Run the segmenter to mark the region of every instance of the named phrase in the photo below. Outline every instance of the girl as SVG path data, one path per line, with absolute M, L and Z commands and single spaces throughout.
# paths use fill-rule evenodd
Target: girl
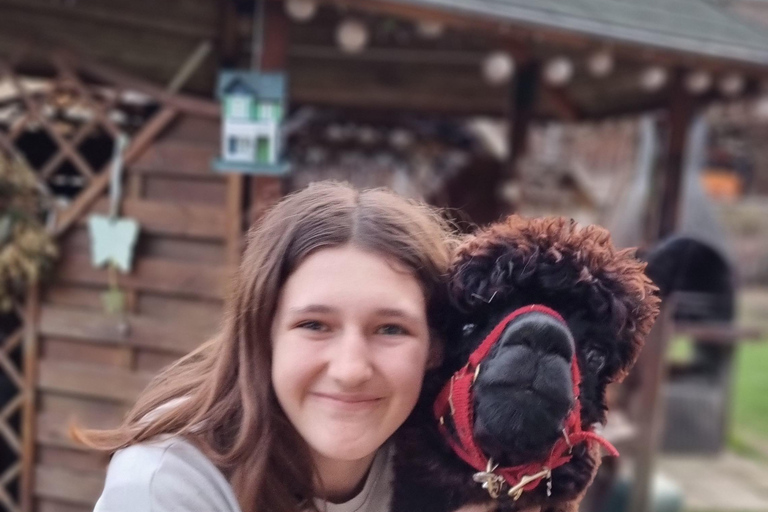
M 159 375 L 144 393 L 121 427 L 116 430 L 80 433 L 80 439 L 95 448 L 114 452 L 103 492 L 94 512 L 280 512 L 316 510 L 335 512 L 388 512 L 391 489 L 390 437 L 413 411 L 426 369 L 439 362 L 440 346 L 435 334 L 441 279 L 448 265 L 452 235 L 438 215 L 426 207 L 381 190 L 357 191 L 347 185 L 322 183 L 284 198 L 251 231 L 221 331 L 215 338 Z

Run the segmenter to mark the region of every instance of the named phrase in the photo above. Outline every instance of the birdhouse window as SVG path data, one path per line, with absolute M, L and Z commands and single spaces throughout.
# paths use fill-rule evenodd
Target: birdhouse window
M 241 161 L 253 161 L 256 150 L 253 138 L 235 135 L 228 138 L 228 158 Z
M 249 98 L 240 96 L 235 96 L 230 99 L 230 111 L 229 113 L 231 118 L 236 119 L 248 119 L 250 116 L 250 104 L 251 102 Z

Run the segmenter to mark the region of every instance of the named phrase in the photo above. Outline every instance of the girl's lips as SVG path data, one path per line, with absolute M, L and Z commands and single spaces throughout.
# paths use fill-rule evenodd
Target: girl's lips
M 311 396 L 323 402 L 345 409 L 357 410 L 372 407 L 378 404 L 384 398 L 380 396 L 356 394 L 352 395 L 342 394 L 316 393 L 310 393 Z

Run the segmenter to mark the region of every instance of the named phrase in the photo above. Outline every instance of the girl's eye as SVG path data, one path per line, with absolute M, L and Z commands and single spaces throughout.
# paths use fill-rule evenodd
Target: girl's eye
M 388 324 L 382 326 L 377 330 L 377 334 L 390 335 L 407 335 L 408 331 L 404 328 L 398 325 L 394 324 Z
M 321 322 L 312 320 L 299 323 L 296 327 L 301 329 L 305 329 L 313 331 L 323 332 L 328 330 L 327 326 Z

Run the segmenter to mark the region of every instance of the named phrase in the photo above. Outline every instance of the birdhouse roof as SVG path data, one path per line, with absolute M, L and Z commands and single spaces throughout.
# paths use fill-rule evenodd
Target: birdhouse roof
M 217 95 L 219 98 L 229 94 L 245 94 L 252 95 L 261 100 L 283 101 L 285 93 L 285 76 L 281 73 L 262 73 L 250 71 L 222 71 L 219 77 L 217 88 Z

